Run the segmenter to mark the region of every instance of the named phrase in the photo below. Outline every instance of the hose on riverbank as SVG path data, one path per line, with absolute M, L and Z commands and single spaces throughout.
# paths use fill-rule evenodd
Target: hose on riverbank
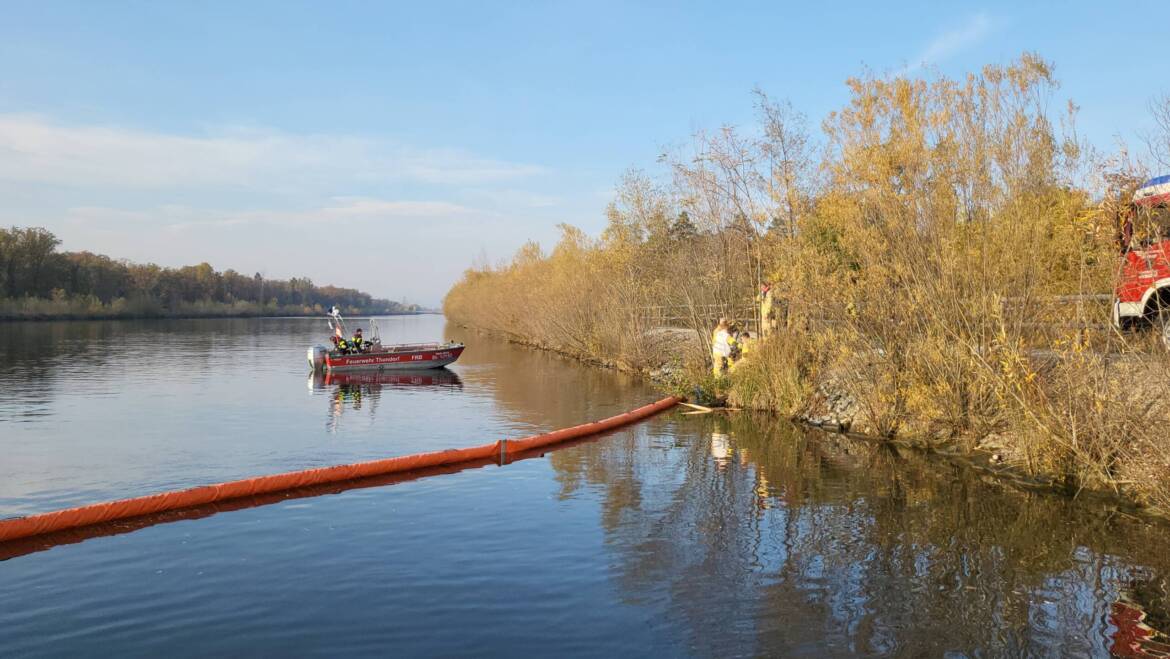
M 630 411 L 601 420 L 520 439 L 507 439 L 472 447 L 435 451 L 364 462 L 269 475 L 132 498 L 93 504 L 56 511 L 0 520 L 0 542 L 30 537 L 107 522 L 200 506 L 218 502 L 326 484 L 497 458 L 503 463 L 511 456 L 618 428 L 652 416 L 679 403 L 683 399 L 672 396 Z

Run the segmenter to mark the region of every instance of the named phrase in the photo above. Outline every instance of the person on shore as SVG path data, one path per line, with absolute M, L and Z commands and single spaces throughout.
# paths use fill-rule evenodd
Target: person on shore
M 731 361 L 729 369 L 732 373 L 743 363 L 754 348 L 755 339 L 750 332 L 744 331 L 735 338 L 738 355 Z
M 761 338 L 767 338 L 775 332 L 777 325 L 776 311 L 774 305 L 774 301 L 771 284 L 766 282 L 761 287 L 761 291 L 758 298 L 760 302 L 760 319 L 761 323 L 760 330 Z
M 730 323 L 727 318 L 721 318 L 712 335 L 712 349 L 713 375 L 718 378 L 726 374 L 729 367 L 734 341 L 732 336 Z
M 357 328 L 355 331 L 351 341 L 353 350 L 358 353 L 364 352 L 365 346 L 361 328 Z

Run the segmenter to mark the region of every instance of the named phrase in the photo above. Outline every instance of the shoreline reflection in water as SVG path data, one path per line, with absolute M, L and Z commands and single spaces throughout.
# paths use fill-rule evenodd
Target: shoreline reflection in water
M 336 432 L 341 418 L 347 407 L 355 412 L 361 412 L 364 401 L 370 417 L 375 416 L 384 388 L 393 389 L 415 388 L 421 390 L 462 390 L 464 384 L 456 373 L 446 368 L 421 370 L 344 373 L 316 372 L 310 375 L 308 382 L 310 393 L 330 392 L 330 404 L 326 426 L 330 432 Z
M 395 652 L 405 655 L 507 654 L 525 646 L 560 656 L 651 654 L 666 656 L 1165 656 L 1170 623 L 1170 527 L 1097 502 L 1015 488 L 956 463 L 884 444 L 809 431 L 772 416 L 745 413 L 690 416 L 675 412 L 498 470 L 488 465 L 433 473 L 437 478 L 363 481 L 117 523 L 0 547 L 5 600 L 16 603 L 0 616 L 0 656 L 75 653 L 99 646 L 120 654 L 157 655 L 197 646 L 203 654 L 230 654 L 254 646 L 285 654 Z M 302 319 L 44 324 L 0 329 L 0 517 L 261 475 L 457 447 L 531 434 L 613 415 L 660 396 L 639 380 L 444 326 L 441 317 L 387 320 L 383 332 L 405 342 L 443 335 L 475 344 L 451 372 L 372 373 L 310 379 L 306 399 L 303 346 L 317 341 L 318 323 Z M 334 434 L 321 426 L 322 412 L 340 426 Z

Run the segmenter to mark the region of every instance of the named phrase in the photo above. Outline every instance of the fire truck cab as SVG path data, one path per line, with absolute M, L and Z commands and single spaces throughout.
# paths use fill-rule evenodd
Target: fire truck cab
M 1170 174 L 1150 179 L 1138 188 L 1121 224 L 1121 238 L 1122 259 L 1113 303 L 1113 322 L 1116 327 L 1125 329 L 1152 326 L 1158 330 L 1164 343 L 1170 349 Z

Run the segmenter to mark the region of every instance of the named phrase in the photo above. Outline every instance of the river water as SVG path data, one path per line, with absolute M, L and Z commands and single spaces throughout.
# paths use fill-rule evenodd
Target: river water
M 857 440 L 805 431 L 767 416 L 684 415 L 674 410 L 627 429 L 521 461 L 256 501 L 0 546 L 0 656 L 205 656 L 209 655 L 588 656 L 1157 656 L 1169 625 L 1170 530 L 1103 505 L 1012 488 L 945 461 Z M 662 397 L 635 379 L 460 330 L 433 315 L 381 319 L 385 341 L 463 339 L 469 348 L 449 371 L 335 382 L 308 376 L 304 351 L 327 336 L 323 319 L 286 319 L 0 324 L 0 517 L 280 471 L 490 442 L 597 419 Z

